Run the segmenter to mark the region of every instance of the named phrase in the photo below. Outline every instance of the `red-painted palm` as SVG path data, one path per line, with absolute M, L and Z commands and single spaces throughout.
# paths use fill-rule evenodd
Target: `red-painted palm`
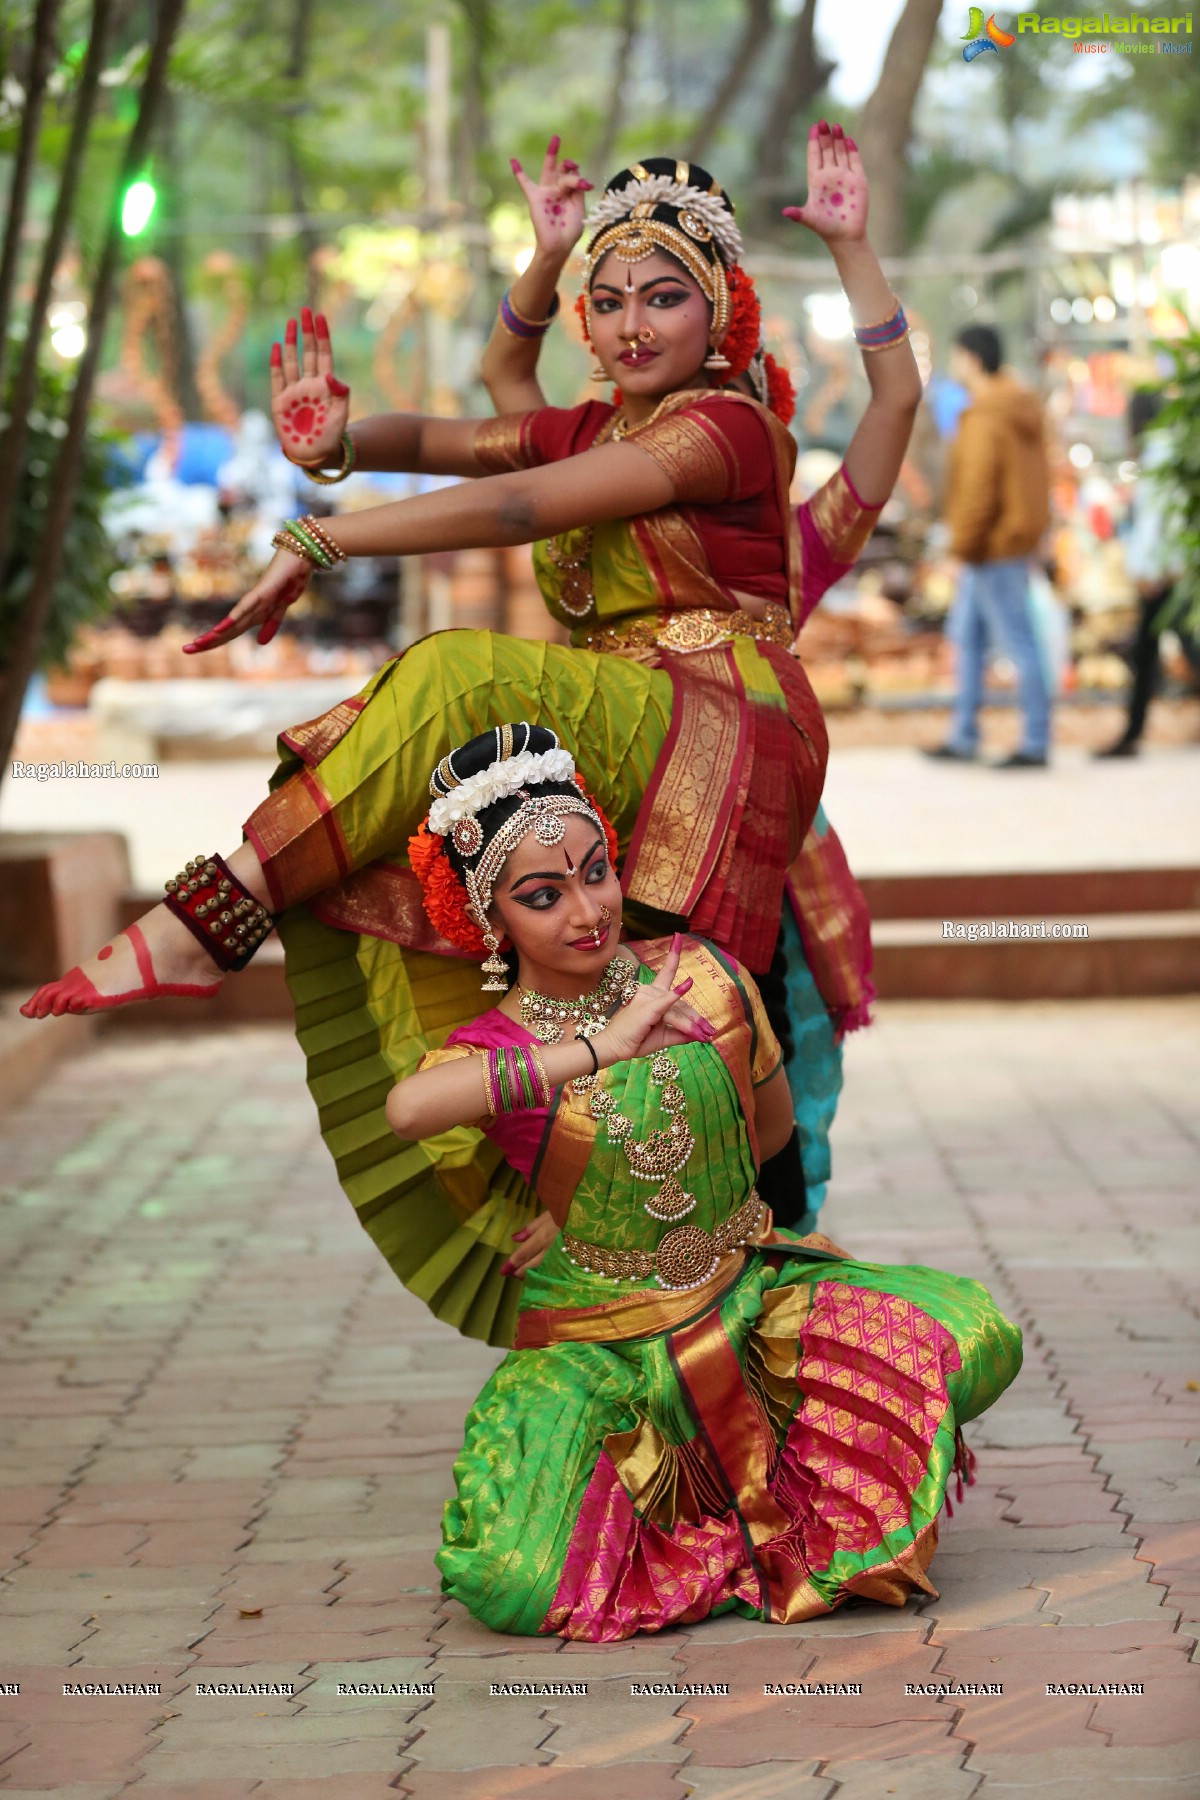
M 841 126 L 822 121 L 810 129 L 807 151 L 808 198 L 802 207 L 793 206 L 783 209 L 784 216 L 806 226 L 827 243 L 848 242 L 863 238 L 866 233 L 869 189 L 860 154 L 854 140 L 845 135 Z

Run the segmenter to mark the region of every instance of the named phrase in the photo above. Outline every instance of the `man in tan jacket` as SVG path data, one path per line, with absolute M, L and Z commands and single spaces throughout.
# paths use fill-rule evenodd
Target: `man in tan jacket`
M 1051 702 L 1046 670 L 1033 628 L 1027 564 L 1049 521 L 1049 478 L 1042 409 L 1038 398 L 1003 369 L 1001 339 L 989 325 L 970 325 L 958 334 L 952 356 L 951 372 L 968 390 L 971 402 L 961 417 L 951 456 L 946 504 L 951 553 L 962 561 L 959 589 L 947 628 L 958 653 L 958 690 L 950 738 L 928 754 L 942 760 L 975 760 L 978 747 L 978 716 L 989 645 L 1002 646 L 1016 666 L 1024 729 L 1020 749 L 994 767 L 1011 768 L 1045 767 L 1048 756 Z

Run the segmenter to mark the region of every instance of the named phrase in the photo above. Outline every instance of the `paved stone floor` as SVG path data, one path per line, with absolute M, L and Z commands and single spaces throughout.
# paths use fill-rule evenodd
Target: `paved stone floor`
M 115 1033 L 57 1073 L 3 1136 L 6 1373 L 0 1395 L 0 1680 L 21 1688 L 0 1698 L 0 1795 L 78 1800 L 384 1800 L 883 1800 L 1066 1800 L 1199 1795 L 1200 1350 L 1196 1339 L 1200 1008 L 1186 1000 L 1058 1005 L 895 1005 L 851 1048 L 827 1230 L 870 1259 L 930 1262 L 983 1278 L 1026 1333 L 1026 1367 L 995 1410 L 968 1427 L 979 1478 L 944 1529 L 931 1573 L 941 1595 L 897 1610 L 859 1602 L 818 1623 L 772 1629 L 731 1618 L 602 1649 L 492 1636 L 438 1595 L 432 1557 L 464 1410 L 496 1355 L 439 1327 L 396 1285 L 335 1188 L 289 1034 L 272 1028 L 176 1036 Z M 588 1682 L 587 1698 L 489 1698 L 489 1683 L 549 1678 Z M 770 1699 L 764 1681 L 861 1681 L 862 1697 Z M 630 1697 L 637 1683 L 729 1682 L 728 1698 Z M 433 1697 L 338 1696 L 338 1682 L 433 1683 Z M 1003 1683 L 1003 1695 L 905 1695 L 905 1683 Z M 161 1683 L 159 1695 L 63 1695 L 64 1683 Z M 198 1694 L 197 1683 L 293 1683 L 293 1696 Z M 1046 1694 L 1047 1683 L 1143 1683 L 1144 1694 Z

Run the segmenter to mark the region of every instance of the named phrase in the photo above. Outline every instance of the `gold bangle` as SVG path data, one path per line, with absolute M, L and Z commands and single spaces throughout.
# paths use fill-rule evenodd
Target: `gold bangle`
M 486 1105 L 488 1116 L 494 1120 L 496 1116 L 491 1084 L 489 1077 L 488 1052 L 486 1049 L 473 1052 L 478 1058 L 481 1070 Z
M 910 336 L 911 328 L 907 328 L 903 334 L 882 344 L 873 345 L 860 343 L 857 347 L 865 353 L 874 353 L 892 348 L 905 341 Z
M 533 319 L 524 314 L 515 303 L 512 298 L 511 288 L 505 297 L 508 306 L 518 322 L 534 329 L 544 329 L 550 325 L 560 309 L 560 303 L 556 292 L 551 310 L 545 319 Z
M 553 1099 L 554 1087 L 548 1077 L 540 1048 L 534 1045 L 529 1052 L 530 1057 L 537 1072 L 542 1085 L 544 1104 L 549 1105 Z
M 345 480 L 354 469 L 356 461 L 356 450 L 348 431 L 342 433 L 342 463 L 340 469 L 334 474 L 325 474 L 319 465 L 299 464 L 309 479 L 320 485 L 333 485 Z
M 300 540 L 282 528 L 271 539 L 272 548 L 287 551 L 310 564 L 313 569 L 323 570 L 326 566 L 319 561 L 314 551 Z
M 896 295 L 889 290 L 894 304 L 893 309 L 886 318 L 870 324 L 853 322 L 853 330 L 858 331 L 868 331 L 880 329 L 893 321 L 902 308 L 902 303 Z

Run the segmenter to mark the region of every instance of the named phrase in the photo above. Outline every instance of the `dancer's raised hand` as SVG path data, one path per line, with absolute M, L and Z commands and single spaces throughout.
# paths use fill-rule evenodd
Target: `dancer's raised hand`
M 182 647 L 186 654 L 201 653 L 223 644 L 257 626 L 259 645 L 269 643 L 277 631 L 287 609 L 304 594 L 313 568 L 306 558 L 279 549 L 254 586 L 219 624 Z
M 298 333 L 297 320 L 289 319 L 283 344 L 272 345 L 270 373 L 272 415 L 284 454 L 294 463 L 315 465 L 340 458 L 341 439 L 348 422 L 350 389 L 334 374 L 332 345 L 325 316 L 302 308 Z
M 806 226 L 827 243 L 846 242 L 863 238 L 866 232 L 868 201 L 868 183 L 856 142 L 845 135 L 841 126 L 822 121 L 810 128 L 807 151 L 808 197 L 803 207 L 791 206 L 783 209 L 783 216 Z
M 601 1068 L 673 1045 L 709 1041 L 715 1034 L 714 1027 L 682 999 L 692 986 L 691 978 L 676 985 L 682 940 L 677 932 L 653 984 L 640 985 L 593 1041 Z
M 582 234 L 584 223 L 584 196 L 594 186 L 580 175 L 577 162 L 559 157 L 561 141 L 557 133 L 549 142 L 539 176 L 535 179 L 530 177 L 516 158 L 510 159 L 513 173 L 528 202 L 537 248 L 544 256 L 565 259 Z

